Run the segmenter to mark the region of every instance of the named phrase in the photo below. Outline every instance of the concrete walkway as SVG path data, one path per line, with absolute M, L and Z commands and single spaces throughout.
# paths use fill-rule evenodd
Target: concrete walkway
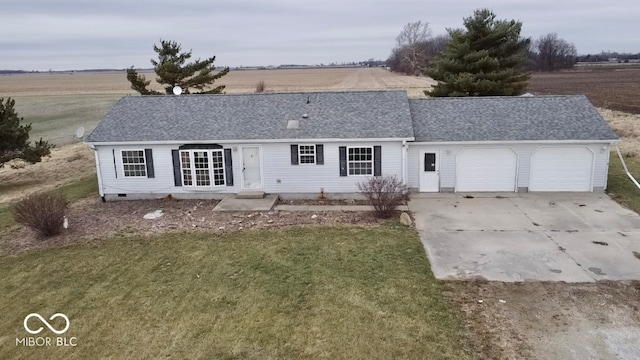
M 351 211 L 355 212 L 360 211 L 374 211 L 374 207 L 367 205 L 295 205 L 281 204 L 277 205 L 278 199 L 278 195 L 266 195 L 264 198 L 240 199 L 233 195 L 226 197 L 214 207 L 213 211 L 269 211 L 273 209 L 283 211 Z M 408 206 L 402 205 L 396 208 L 400 211 L 409 211 Z

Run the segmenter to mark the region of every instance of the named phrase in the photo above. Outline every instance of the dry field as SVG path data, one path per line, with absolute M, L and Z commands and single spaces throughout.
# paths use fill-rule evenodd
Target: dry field
M 625 155 L 632 157 L 640 154 L 640 95 L 640 67 L 633 66 L 613 67 L 582 67 L 577 70 L 552 73 L 534 73 L 529 83 L 528 90 L 536 94 L 585 94 L 593 104 L 598 107 L 601 114 L 610 124 L 621 138 L 620 148 Z
M 640 66 L 625 66 L 613 67 L 580 67 L 575 70 L 552 73 L 537 73 L 532 76 L 528 87 L 529 91 L 538 94 L 585 94 L 596 106 L 609 109 L 632 113 L 640 114 L 640 70 Z
M 406 76 L 390 72 L 380 68 L 336 68 L 334 69 L 294 69 L 272 70 L 241 70 L 233 71 L 215 83 L 225 85 L 227 93 L 250 93 L 255 91 L 257 82 L 265 81 L 267 91 L 274 92 L 379 89 L 406 89 L 412 97 L 424 96 L 422 92 L 434 83 L 430 78 Z M 10 96 L 16 98 L 29 96 L 114 94 L 118 95 L 137 94 L 130 88 L 124 71 L 115 71 L 111 72 L 81 72 L 62 74 L 38 73 L 0 76 L 0 97 Z M 152 82 L 152 88 L 161 91 L 161 87 L 153 81 L 156 76 L 152 73 L 144 72 L 145 77 Z

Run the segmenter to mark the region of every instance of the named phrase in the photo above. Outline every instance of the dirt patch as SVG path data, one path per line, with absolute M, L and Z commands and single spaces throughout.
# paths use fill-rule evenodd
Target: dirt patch
M 447 298 L 459 309 L 469 331 L 470 341 L 478 351 L 478 359 L 601 359 L 607 358 L 637 359 L 637 340 L 640 333 L 640 282 L 613 282 L 605 281 L 587 284 L 574 284 L 542 282 L 508 283 L 477 281 L 442 282 Z
M 142 236 L 172 232 L 205 232 L 215 234 L 220 234 L 251 229 L 272 228 L 297 225 L 319 225 L 356 224 L 363 226 L 379 224 L 383 221 L 375 218 L 372 212 L 306 211 L 231 212 L 213 212 L 216 201 L 192 200 L 152 200 L 101 202 L 99 198 L 87 198 L 72 204 L 68 215 L 69 228 L 60 235 L 46 240 L 41 239 L 28 229 L 20 227 L 3 235 L 2 245 L 6 253 L 14 255 L 38 248 L 62 246 L 78 243 L 102 241 L 115 237 Z M 162 209 L 162 216 L 155 219 L 144 219 L 144 215 Z

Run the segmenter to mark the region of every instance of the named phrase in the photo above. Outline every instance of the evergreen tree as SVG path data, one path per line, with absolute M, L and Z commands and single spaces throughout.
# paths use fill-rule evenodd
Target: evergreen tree
M 464 29 L 448 30 L 451 38 L 446 51 L 440 54 L 424 72 L 439 83 L 430 91 L 424 91 L 427 96 L 480 96 L 503 95 L 519 95 L 525 92 L 530 74 L 526 72 L 525 67 L 530 39 L 520 37 L 522 23 L 516 21 L 496 20 L 496 15 L 488 9 L 475 10 L 473 17 L 464 18 Z
M 157 76 L 156 81 L 164 87 L 166 94 L 171 94 L 175 86 L 180 86 L 184 93 L 190 93 L 190 89 L 192 88 L 197 90 L 196 94 L 215 94 L 222 93 L 225 87 L 224 85 L 211 88 L 214 82 L 229 72 L 228 67 L 217 73 L 213 64 L 215 60 L 215 56 L 204 60 L 199 59 L 193 62 L 186 62 L 192 57 L 192 51 L 184 52 L 181 51 L 181 45 L 174 41 L 160 40 L 160 46 L 154 45 L 154 50 L 158 55 L 158 60 L 150 60 L 154 66 L 154 70 Z M 139 75 L 135 69 L 132 67 L 127 70 L 127 78 L 131 84 L 131 88 L 143 95 L 153 95 L 162 93 L 148 88 L 150 81 L 146 79 L 143 75 Z
M 7 98 L 5 103 L 5 98 L 0 98 L 0 167 L 9 161 L 18 158 L 30 163 L 35 163 L 40 161 L 42 157 L 50 154 L 50 149 L 54 146 L 42 140 L 42 138 L 32 146 L 28 140 L 31 128 L 31 124 L 25 126 L 20 124 L 24 119 L 18 116 L 14 108 L 15 104 L 15 99 Z

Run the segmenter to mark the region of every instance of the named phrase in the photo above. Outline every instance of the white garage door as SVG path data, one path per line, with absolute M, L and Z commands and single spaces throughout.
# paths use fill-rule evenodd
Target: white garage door
M 594 154 L 587 147 L 541 147 L 533 153 L 531 161 L 531 169 L 529 185 L 529 191 L 592 191 L 593 162 Z
M 505 191 L 511 192 L 516 190 L 516 179 L 517 157 L 516 153 L 512 150 L 508 148 L 494 148 L 490 149 L 472 148 L 465 148 L 458 155 L 456 161 L 456 192 Z

